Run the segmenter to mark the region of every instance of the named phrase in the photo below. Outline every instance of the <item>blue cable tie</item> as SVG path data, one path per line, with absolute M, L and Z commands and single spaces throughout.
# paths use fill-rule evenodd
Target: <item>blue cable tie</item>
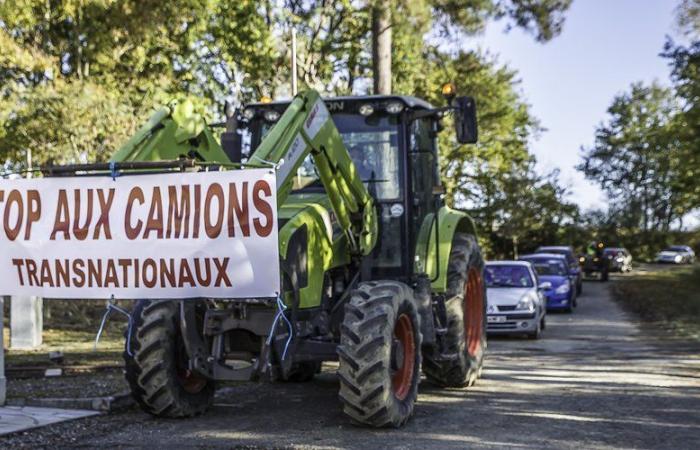
M 114 180 L 112 181 L 116 181 L 116 177 L 120 176 L 119 175 L 119 173 L 116 169 L 116 165 L 115 161 L 110 161 L 109 163 L 109 167 L 112 179 Z

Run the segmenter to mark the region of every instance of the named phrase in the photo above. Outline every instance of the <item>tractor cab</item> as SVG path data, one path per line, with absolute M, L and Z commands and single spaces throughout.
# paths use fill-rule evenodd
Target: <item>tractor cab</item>
M 326 98 L 324 102 L 364 184 L 378 205 L 379 233 L 378 243 L 370 257 L 370 277 L 406 280 L 413 275 L 415 246 L 424 220 L 429 214 L 435 214 L 443 204 L 438 162 L 437 135 L 442 128 L 441 121 L 444 112 L 450 108 L 435 108 L 429 103 L 415 96 L 363 96 Z M 232 160 L 246 161 L 288 107 L 290 102 L 253 103 L 237 111 L 234 121 L 222 138 L 224 149 Z M 310 155 L 298 169 L 289 203 L 298 201 L 315 193 L 323 195 L 324 191 Z M 452 103 L 458 105 L 456 117 L 458 122 L 457 135 L 461 142 L 474 142 L 476 138 L 476 121 L 473 99 L 461 97 Z

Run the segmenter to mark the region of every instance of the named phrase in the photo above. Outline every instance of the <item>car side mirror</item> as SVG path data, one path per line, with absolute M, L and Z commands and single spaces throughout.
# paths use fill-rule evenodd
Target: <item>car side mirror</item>
M 477 144 L 478 137 L 476 107 L 475 100 L 471 97 L 464 96 L 455 98 L 452 103 L 455 108 L 454 117 L 456 137 L 457 141 L 462 144 Z
M 551 282 L 543 282 L 539 284 L 538 289 L 541 290 L 547 290 L 552 288 L 552 286 Z

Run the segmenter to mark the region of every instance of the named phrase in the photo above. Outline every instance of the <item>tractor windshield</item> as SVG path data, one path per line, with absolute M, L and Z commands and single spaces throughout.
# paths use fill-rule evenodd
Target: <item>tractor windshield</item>
M 366 117 L 350 114 L 334 114 L 333 119 L 367 189 L 378 200 L 397 200 L 401 198 L 398 141 L 398 134 L 397 118 L 393 116 L 374 116 Z
M 375 115 L 368 117 L 355 114 L 347 114 L 342 113 L 333 115 L 334 122 L 354 162 L 365 185 L 374 198 L 380 201 L 389 201 L 400 200 L 402 196 L 401 189 L 399 150 L 398 138 L 399 134 L 398 118 L 394 116 L 379 116 Z M 321 187 L 320 181 L 314 167 L 313 159 L 309 155 L 298 168 L 293 187 L 296 191 L 310 187 Z M 261 140 L 274 124 L 263 122 L 261 129 Z

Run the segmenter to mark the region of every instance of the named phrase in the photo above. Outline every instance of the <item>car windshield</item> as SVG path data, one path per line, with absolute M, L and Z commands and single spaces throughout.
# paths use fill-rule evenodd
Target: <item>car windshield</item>
M 605 255 L 612 255 L 614 256 L 623 254 L 622 250 L 618 249 L 605 249 L 604 252 Z
M 535 261 L 530 261 L 538 275 L 553 276 L 566 276 L 567 272 L 565 267 L 562 261 L 558 260 L 533 260 Z
M 526 266 L 520 265 L 487 265 L 485 269 L 485 279 L 487 287 L 515 287 L 519 288 L 528 287 L 533 287 L 534 285 L 530 272 Z

